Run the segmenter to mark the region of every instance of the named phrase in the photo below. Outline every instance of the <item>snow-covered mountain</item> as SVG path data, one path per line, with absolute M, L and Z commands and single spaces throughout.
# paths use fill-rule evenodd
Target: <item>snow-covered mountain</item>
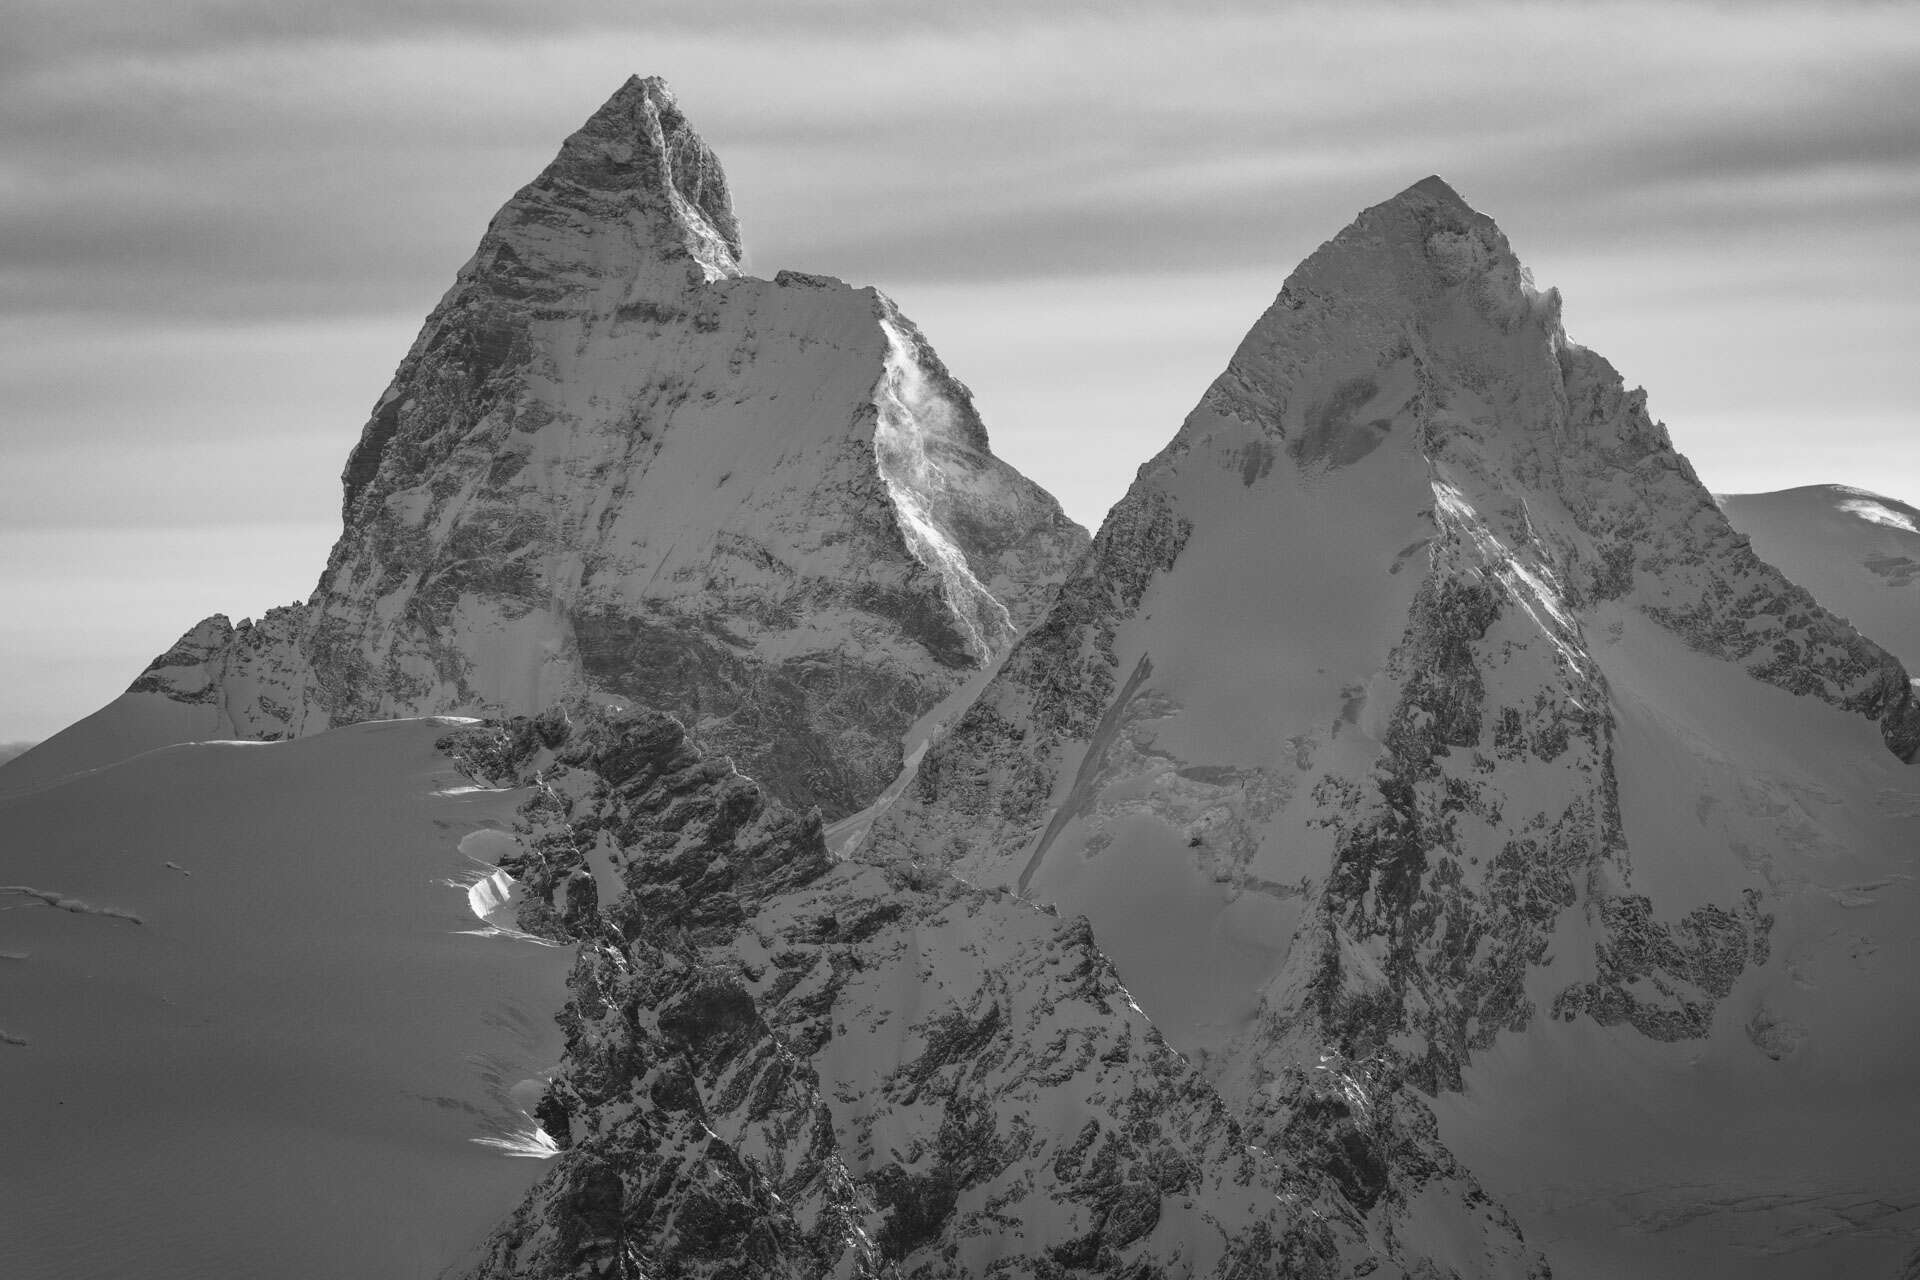
M 1566 339 L 1557 294 L 1536 292 L 1497 227 L 1433 178 L 1366 212 L 1304 263 L 1090 545 L 1044 493 L 992 458 L 966 393 L 882 294 L 799 274 L 747 278 L 720 168 L 658 81 L 630 80 L 500 214 L 409 353 L 346 466 L 345 529 L 312 599 L 250 624 L 200 623 L 116 702 L 0 773 L 0 1007 L 9 1143 L 0 1154 L 0 1270 L 8 1274 L 452 1274 L 494 1277 L 1475 1277 L 1896 1274 L 1920 1258 L 1920 767 L 1920 706 L 1903 666 L 1754 553 L 1608 363 Z M 462 708 L 497 713 L 487 724 L 378 717 Z
M 345 468 L 344 528 L 311 600 L 235 626 L 217 615 L 193 627 L 113 704 L 11 765 L 4 783 L 23 786 L 164 743 L 215 737 L 284 738 L 375 717 L 458 711 L 530 714 L 569 697 L 673 710 L 789 802 L 837 817 L 865 805 L 897 774 L 912 723 L 1000 653 L 1035 616 L 1087 540 L 1048 494 L 994 457 L 972 402 L 910 321 L 879 291 L 788 271 L 767 282 L 741 273 L 741 242 L 722 169 L 660 80 L 632 78 L 566 143 L 553 163 L 500 210 L 383 394 Z
M 1911 673 L 1920 672 L 1920 509 L 1893 498 L 1844 485 L 1811 485 L 1776 492 L 1720 495 L 1717 500 L 1732 526 L 1750 538 L 1757 554 L 1809 590 L 1827 609 L 1850 620 L 1863 633 L 1899 657 Z
M 1174 1047 L 1193 1057 L 1268 1148 L 1298 1148 L 1327 1126 L 1321 1080 L 1339 1079 L 1370 1171 L 1359 1203 L 1388 1234 L 1452 1232 L 1460 1274 L 1494 1274 L 1510 1241 L 1473 1231 L 1471 1181 L 1435 1153 L 1442 1139 L 1566 1275 L 1800 1275 L 1894 1264 L 1915 1243 L 1920 1121 L 1912 1064 L 1920 1047 L 1920 769 L 1920 711 L 1901 665 L 1755 556 L 1611 365 L 1565 338 L 1557 293 L 1536 291 L 1497 227 L 1433 177 L 1365 213 L 1301 265 L 1164 451 L 1147 464 L 1057 598 L 973 705 L 930 746 L 913 782 L 873 824 L 864 853 L 924 861 L 1086 916 L 1122 980 Z

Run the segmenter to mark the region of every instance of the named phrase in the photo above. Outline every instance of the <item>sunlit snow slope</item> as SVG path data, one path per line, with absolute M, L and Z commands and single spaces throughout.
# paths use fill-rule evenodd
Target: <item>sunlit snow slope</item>
M 1322 1141 L 1331 1116 L 1352 1116 L 1356 1197 L 1379 1221 L 1470 1275 L 1519 1266 L 1507 1242 L 1474 1229 L 1473 1191 L 1430 1142 L 1431 1124 L 1565 1275 L 1766 1273 L 1811 1274 L 1895 1263 L 1918 1239 L 1916 1130 L 1920 805 L 1920 715 L 1901 665 L 1752 554 L 1620 375 L 1561 330 L 1559 295 L 1536 291 L 1496 226 L 1432 178 L 1364 214 L 1299 267 L 1167 448 L 1144 468 L 1051 608 L 874 826 L 866 844 L 1082 912 L 1145 1011 L 1278 1145 Z
M 15 1280 L 131 1275 L 156 1280 L 221 1277 L 430 1276 L 506 1213 L 540 1172 L 541 1136 L 527 1113 L 563 1050 L 552 1015 L 564 999 L 570 951 L 502 933 L 475 915 L 490 868 L 459 849 L 486 851 L 471 834 L 508 827 L 517 793 L 476 791 L 434 747 L 444 722 L 369 723 L 289 743 L 207 743 L 170 747 L 0 804 L 0 1276 Z
M 1844 485 L 1815 485 L 1768 493 L 1721 495 L 1718 500 L 1729 521 L 1752 540 L 1756 552 L 1807 589 L 1830 610 L 1849 619 L 1856 627 L 1902 659 L 1911 673 L 1920 671 L 1920 508 L 1893 498 Z

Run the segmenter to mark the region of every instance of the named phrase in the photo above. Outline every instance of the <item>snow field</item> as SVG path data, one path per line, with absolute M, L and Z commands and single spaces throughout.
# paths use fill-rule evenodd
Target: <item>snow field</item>
M 475 937 L 471 894 L 446 886 L 476 865 L 456 847 L 464 834 L 509 823 L 516 793 L 446 793 L 463 782 L 434 747 L 444 722 L 378 722 L 272 746 L 188 745 L 161 750 L 0 802 L 0 880 L 139 917 L 75 913 L 15 893 L 0 900 L 0 973 L 0 1027 L 26 1044 L 5 1046 L 0 1189 L 0 1274 L 23 1280 L 96 1274 L 152 1277 L 430 1275 L 487 1232 L 536 1177 L 541 1163 L 502 1155 L 537 1153 L 542 1138 L 525 1114 L 530 1092 L 562 1052 L 552 1013 L 562 1005 L 570 952 L 509 937 Z

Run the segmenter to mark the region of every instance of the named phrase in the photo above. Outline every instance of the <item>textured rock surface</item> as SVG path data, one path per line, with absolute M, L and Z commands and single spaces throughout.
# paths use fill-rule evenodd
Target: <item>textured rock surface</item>
M 1479 1193 L 1439 1146 L 1429 1101 L 1462 1089 L 1475 1063 L 1507 1040 L 1601 1033 L 1624 1059 L 1721 1037 L 1695 1055 L 1794 1043 L 1749 1005 L 1787 964 L 1773 942 L 1784 911 L 1793 937 L 1823 929 L 1834 875 L 1910 877 L 1916 845 L 1911 803 L 1920 714 L 1902 666 L 1756 557 L 1609 364 L 1564 337 L 1558 294 L 1536 292 L 1496 227 L 1434 178 L 1363 215 L 1299 267 L 1168 447 L 1145 468 L 1057 599 L 972 707 L 929 748 L 912 785 L 872 826 L 870 855 L 936 857 L 966 877 L 1085 912 L 1129 987 L 1175 1046 L 1194 1054 L 1266 1142 L 1297 1142 L 1324 1130 L 1298 1082 L 1331 1071 L 1352 1083 L 1373 1121 L 1350 1155 L 1382 1231 L 1463 1233 Z M 1606 1153 L 1543 1142 L 1532 1169 L 1496 1169 L 1507 1191 Z M 1631 1102 L 1605 1076 L 1625 1061 L 1597 1053 L 1565 1079 L 1566 1096 Z M 1863 1153 L 1844 1177 L 1886 1178 Z M 1674 1082 L 1674 1099 L 1701 1101 L 1699 1080 Z
M 532 769 L 541 783 L 523 808 L 526 854 L 513 868 L 582 945 L 564 1018 L 569 1053 L 538 1113 L 565 1152 L 522 1207 L 487 1243 L 469 1274 L 493 1276 L 1318 1276 L 1435 1274 L 1425 1253 L 1365 1229 L 1360 1208 L 1378 1194 L 1352 1108 L 1331 1085 L 1302 1083 L 1314 1109 L 1299 1142 L 1263 1151 L 1191 1066 L 1152 1030 L 1093 943 L 1087 926 L 919 868 L 832 862 L 816 820 L 795 818 L 722 760 L 699 753 L 673 719 L 644 711 L 570 728 L 556 718 L 455 735 L 446 745 L 487 778 Z M 568 885 L 584 877 L 617 885 L 617 896 L 590 910 Z
M 218 708 L 227 735 L 280 738 L 366 718 L 457 710 L 532 713 L 570 694 L 673 709 L 787 801 L 838 817 L 868 802 L 899 771 L 903 731 L 1030 623 L 1087 540 L 1047 494 L 994 457 L 971 401 L 912 324 L 878 291 L 788 271 L 767 282 L 740 273 L 740 238 L 719 164 L 659 81 L 633 79 L 567 141 L 553 164 L 502 208 L 381 397 L 344 471 L 344 529 L 311 600 L 234 630 L 223 617 L 203 621 L 136 681 L 133 692 Z

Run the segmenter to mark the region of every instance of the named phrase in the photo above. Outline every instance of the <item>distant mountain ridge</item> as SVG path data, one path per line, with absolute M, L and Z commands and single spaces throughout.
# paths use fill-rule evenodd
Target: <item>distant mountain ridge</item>
M 1920 508 L 1892 497 L 1846 485 L 1822 484 L 1765 493 L 1715 495 L 1733 527 L 1751 539 L 1756 553 L 1808 590 L 1826 607 L 1851 621 L 1862 632 L 1899 657 L 1911 673 L 1920 672 Z
M 567 141 L 552 164 L 501 209 L 377 404 L 343 472 L 345 526 L 311 599 L 236 627 L 217 615 L 192 628 L 113 705 L 21 761 L 10 781 L 95 765 L 165 742 L 214 737 L 285 737 L 370 718 L 453 711 L 532 714 L 561 699 L 638 702 L 678 714 L 791 803 L 841 817 L 869 801 L 897 774 L 910 725 L 1000 652 L 1031 621 L 1087 540 L 1046 492 L 994 457 L 970 397 L 907 318 L 879 291 L 791 271 L 763 281 L 741 273 L 741 242 L 722 168 L 660 80 L 632 78 Z

